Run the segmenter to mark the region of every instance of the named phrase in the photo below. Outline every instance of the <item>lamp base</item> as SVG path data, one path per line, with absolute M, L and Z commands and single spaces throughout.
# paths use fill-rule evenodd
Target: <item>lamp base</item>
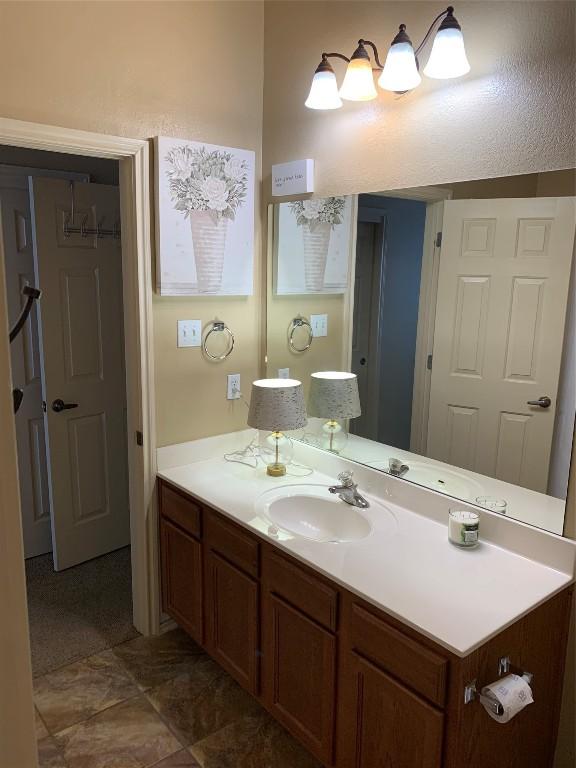
M 279 463 L 268 464 L 266 470 L 268 475 L 275 477 L 278 477 L 286 475 L 286 465 Z

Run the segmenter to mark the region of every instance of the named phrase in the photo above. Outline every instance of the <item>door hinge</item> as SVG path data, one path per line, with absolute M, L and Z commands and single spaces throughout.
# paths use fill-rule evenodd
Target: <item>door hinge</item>
M 142 431 L 137 430 L 135 434 L 136 442 L 137 446 L 143 446 L 143 435 Z
M 435 242 L 435 246 L 437 247 L 441 247 L 442 243 L 442 232 L 438 232 L 436 236 Z
M 432 370 L 433 359 L 433 355 L 431 354 L 430 353 L 427 357 L 427 368 L 428 370 Z

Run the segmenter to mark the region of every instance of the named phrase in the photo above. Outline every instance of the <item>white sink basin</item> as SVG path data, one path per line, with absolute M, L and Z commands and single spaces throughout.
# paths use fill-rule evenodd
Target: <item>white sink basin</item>
M 460 472 L 419 462 L 405 461 L 410 470 L 402 478 L 406 480 L 463 500 L 475 500 L 478 496 L 483 495 L 483 490 L 479 483 Z M 370 465 L 388 471 L 388 462 L 375 462 Z
M 350 542 L 366 538 L 372 530 L 372 525 L 363 511 L 340 500 L 338 496 L 330 494 L 326 485 L 298 485 L 282 486 L 266 492 L 260 496 L 256 503 L 256 512 L 272 524 L 272 534 L 275 527 L 288 531 L 300 537 L 320 542 Z M 391 512 L 381 505 L 371 502 L 370 510 L 380 510 L 390 517 L 392 524 L 396 521 Z

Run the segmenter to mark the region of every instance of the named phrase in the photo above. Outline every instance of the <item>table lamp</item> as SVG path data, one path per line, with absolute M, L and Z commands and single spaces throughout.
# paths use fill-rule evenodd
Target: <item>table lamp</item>
M 294 430 L 302 428 L 307 425 L 307 419 L 302 385 L 300 381 L 292 379 L 262 379 L 253 382 L 248 417 L 248 425 L 259 430 L 263 430 L 272 433 L 266 436 L 266 446 L 271 447 L 273 452 L 273 461 L 267 465 L 267 474 L 276 477 L 286 475 L 286 463 L 290 461 L 292 446 L 290 439 L 284 435 L 283 431 Z
M 336 371 L 325 371 L 312 373 L 308 402 L 308 415 L 318 417 L 326 420 L 322 427 L 322 446 L 337 454 L 342 448 L 347 438 L 346 428 L 338 421 L 357 417 L 361 415 L 361 409 L 358 389 L 357 376 L 352 373 Z

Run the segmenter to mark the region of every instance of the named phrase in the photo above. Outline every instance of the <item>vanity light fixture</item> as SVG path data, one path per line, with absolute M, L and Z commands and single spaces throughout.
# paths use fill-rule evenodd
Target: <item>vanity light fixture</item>
M 322 59 L 315 72 L 312 83 L 309 95 L 305 103 L 306 106 L 312 109 L 323 109 L 325 110 L 336 109 L 342 106 L 342 101 L 339 95 L 337 81 L 335 73 L 327 58 L 328 54 L 323 54 Z
M 423 72 L 427 77 L 438 79 L 458 78 L 471 70 L 467 60 L 461 28 L 454 15 L 454 8 L 450 6 L 434 19 L 420 45 L 415 50 L 406 31 L 406 25 L 401 24 L 398 32 L 391 44 L 384 66 L 380 62 L 376 45 L 368 40 L 360 39 L 351 59 L 337 52 L 323 53 L 321 61 L 316 70 L 305 106 L 312 109 L 336 109 L 342 106 L 342 99 L 354 101 L 367 101 L 378 97 L 374 82 L 374 72 L 379 73 L 378 84 L 382 89 L 402 93 L 412 90 L 421 83 L 418 57 L 439 22 L 429 59 Z M 338 93 L 336 76 L 328 58 L 341 58 L 348 63 L 343 83 Z M 372 49 L 376 66 L 373 67 L 366 45 Z
M 366 49 L 365 44 L 372 46 L 377 60 L 377 52 L 375 47 L 370 41 L 358 40 L 358 46 L 349 61 L 343 83 L 340 89 L 339 94 L 342 99 L 354 101 L 368 101 L 377 98 L 377 92 L 374 83 L 372 67 L 369 54 Z

